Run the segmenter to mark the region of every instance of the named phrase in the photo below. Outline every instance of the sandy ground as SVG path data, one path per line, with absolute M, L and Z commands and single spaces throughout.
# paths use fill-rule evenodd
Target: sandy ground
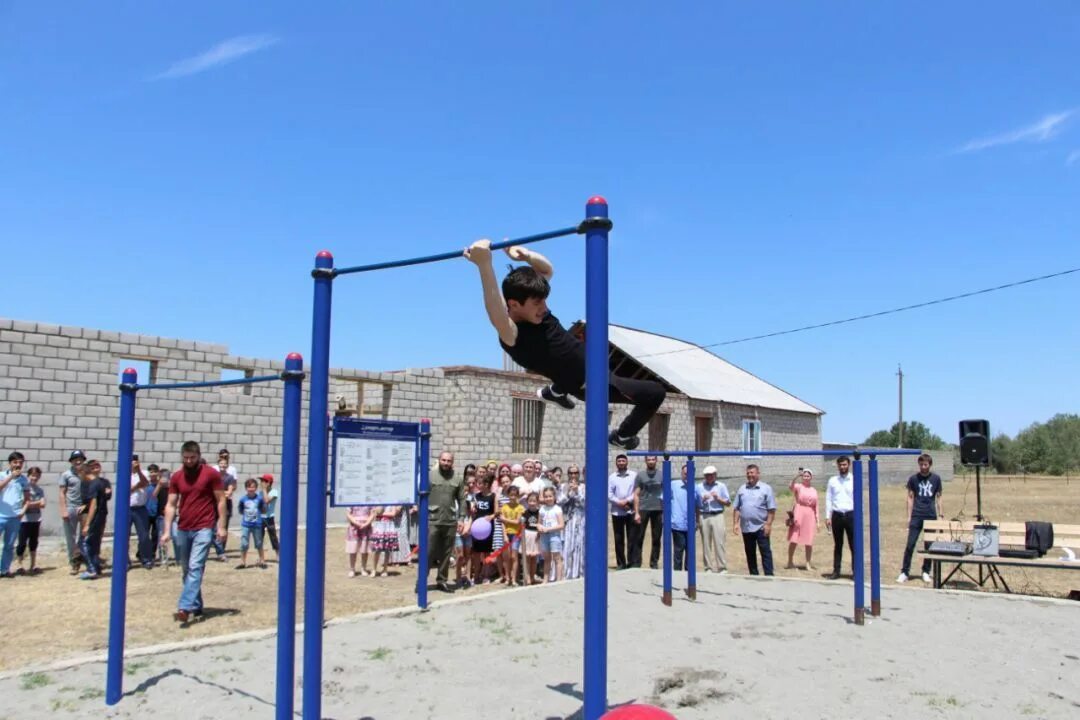
M 2 624 L 6 647 L 0 658 L 0 671 L 34 665 L 52 659 L 84 655 L 106 648 L 110 581 L 81 582 L 69 576 L 56 540 L 50 539 L 42 556 L 43 575 L 0 581 L 0 606 L 32 609 Z M 181 631 L 172 620 L 180 583 L 178 569 L 133 570 L 129 574 L 127 641 L 130 648 L 274 627 L 276 623 L 277 565 L 272 563 L 267 570 L 251 569 L 237 571 L 239 537 L 231 538 L 228 563 L 209 562 L 204 593 L 209 610 L 207 619 Z M 327 552 L 326 618 L 338 618 L 378 609 L 405 606 L 415 601 L 415 568 L 402 567 L 390 578 L 348 578 L 342 528 L 328 530 Z M 984 512 L 999 521 L 1034 519 L 1080 523 L 1080 482 L 1052 479 L 992 477 L 984 483 Z M 901 487 L 884 487 L 881 494 L 883 583 L 892 584 L 898 574 L 906 535 L 905 494 Z M 780 517 L 772 541 L 778 575 L 815 580 L 831 570 L 832 540 L 822 527 L 815 542 L 814 572 L 803 569 L 803 549 L 796 551 L 796 570 L 784 569 L 787 542 L 781 512 L 791 505 L 782 480 L 770 478 L 780 494 Z M 1063 598 L 1071 588 L 1080 588 L 1080 572 L 1002 568 L 1014 591 Z M 945 487 L 944 503 L 947 516 L 975 514 L 975 482 L 961 476 Z M 747 573 L 740 537 L 727 535 L 729 570 L 735 575 Z M 457 598 L 504 589 L 498 585 L 459 591 Z M 304 551 L 301 531 L 300 574 L 302 578 Z M 843 572 L 849 572 L 849 557 L 845 548 Z M 609 533 L 610 560 L 615 562 Z
M 851 584 L 709 576 L 701 578 L 698 602 L 679 599 L 671 609 L 661 606 L 655 571 L 631 571 L 610 575 L 609 703 L 639 701 L 658 703 L 685 720 L 735 716 L 774 718 L 1075 718 L 1080 712 L 1079 607 L 1066 601 L 1022 599 L 971 593 L 933 593 L 901 588 L 884 594 L 883 617 L 858 628 L 850 622 Z M 583 583 L 572 582 L 438 604 L 426 613 L 381 614 L 329 626 L 325 632 L 323 715 L 336 720 L 414 718 L 580 718 Z M 271 638 L 129 659 L 125 678 L 127 694 L 120 704 L 106 711 L 102 696 L 103 664 L 0 679 L 1 718 L 175 718 L 184 720 L 272 717 L 275 641 Z

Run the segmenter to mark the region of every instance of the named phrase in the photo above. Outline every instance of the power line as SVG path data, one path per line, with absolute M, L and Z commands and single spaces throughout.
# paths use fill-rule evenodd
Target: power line
M 637 356 L 643 358 L 685 352 L 697 349 L 703 349 L 737 344 L 835 326 L 889 315 L 946 303 L 1069 275 L 1080 271 L 1079 267 L 960 294 L 868 314 L 780 331 L 675 350 L 660 352 Z

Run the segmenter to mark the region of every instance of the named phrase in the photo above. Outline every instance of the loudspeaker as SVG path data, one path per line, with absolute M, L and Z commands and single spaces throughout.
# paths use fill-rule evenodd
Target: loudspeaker
M 986 467 L 990 465 L 991 459 L 989 422 L 985 420 L 961 420 L 959 424 L 959 443 L 961 463 L 966 466 L 977 466 Z

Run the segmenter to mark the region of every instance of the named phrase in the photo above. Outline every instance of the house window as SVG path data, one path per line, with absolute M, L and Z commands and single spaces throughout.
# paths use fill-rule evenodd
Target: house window
M 743 420 L 742 427 L 742 444 L 743 452 L 749 454 L 756 454 L 761 452 L 761 424 L 760 420 Z
M 666 450 L 670 416 L 669 414 L 661 414 L 657 413 L 650 419 L 648 427 L 648 447 L 650 450 L 661 451 Z
M 229 367 L 221 367 L 220 380 L 224 381 L 244 379 L 254 377 L 254 371 L 250 369 L 235 368 Z M 237 386 L 223 386 L 218 389 L 225 394 L 234 394 L 251 395 L 252 391 L 252 386 L 248 384 Z
M 712 449 L 712 418 L 709 416 L 697 416 L 694 418 L 695 428 L 695 450 L 700 452 L 703 451 L 708 451 Z
M 118 383 L 122 381 L 123 373 L 125 369 L 130 368 L 135 369 L 137 374 L 137 383 L 142 385 L 153 384 L 157 381 L 157 362 L 153 360 L 134 358 L 120 357 L 118 360 Z
M 537 400 L 518 398 L 512 398 L 513 408 L 512 453 L 539 453 L 540 444 L 544 412 L 544 402 Z

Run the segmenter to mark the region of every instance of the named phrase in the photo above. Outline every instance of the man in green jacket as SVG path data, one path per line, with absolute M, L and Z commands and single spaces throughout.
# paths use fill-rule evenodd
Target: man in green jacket
M 460 531 L 467 513 L 465 484 L 463 477 L 455 477 L 453 452 L 445 451 L 439 455 L 437 472 L 432 474 L 430 482 L 429 509 L 429 569 L 434 566 L 437 570 L 437 588 L 444 592 L 451 592 L 448 582 L 450 564 L 454 557 L 455 538 Z

